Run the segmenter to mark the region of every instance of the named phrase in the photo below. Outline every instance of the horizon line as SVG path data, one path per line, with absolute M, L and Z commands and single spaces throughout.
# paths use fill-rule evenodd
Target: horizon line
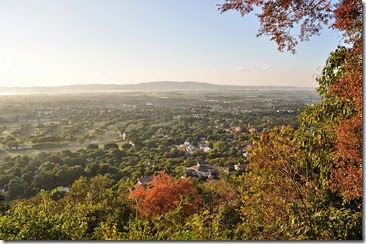
M 113 83 L 106 83 L 108 84 L 100 83 L 87 83 L 85 84 L 81 83 L 75 84 L 47 86 L 42 85 L 24 86 L 0 86 L 0 88 L 48 88 L 67 87 L 78 86 L 99 85 L 104 85 L 108 86 L 109 85 L 119 86 L 130 85 L 136 85 L 154 83 L 164 82 L 179 83 L 197 83 L 220 86 L 244 87 L 283 87 L 304 88 L 317 88 L 317 86 L 307 86 L 285 85 L 245 85 L 223 84 L 217 84 L 208 82 L 200 81 L 176 81 L 162 80 L 160 81 L 153 81 L 134 83 L 117 84 Z

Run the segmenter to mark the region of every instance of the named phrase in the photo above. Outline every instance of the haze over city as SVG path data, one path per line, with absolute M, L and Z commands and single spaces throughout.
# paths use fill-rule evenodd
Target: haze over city
M 314 36 L 311 42 L 299 43 L 296 55 L 279 52 L 275 43 L 269 41 L 269 37 L 256 38 L 259 22 L 253 15 L 244 19 L 236 12 L 230 12 L 220 15 L 216 6 L 220 1 L 203 0 L 199 1 L 190 0 L 184 1 L 109 1 L 106 5 L 104 1 L 88 0 L 73 1 L 69 0 L 59 1 L 38 0 L 32 1 L 20 0 L 2 1 L 0 12 L 0 27 L 4 38 L 0 38 L 0 87 L 43 86 L 54 86 L 78 84 L 133 84 L 154 81 L 196 81 L 230 85 L 267 85 L 316 87 L 315 76 L 323 65 L 329 53 L 337 47 L 340 33 L 324 28 L 321 38 Z
M 0 187 L 0 240 L 53 240 L 181 241 L 278 240 L 363 240 L 363 49 L 363 3 L 358 0 L 110 0 L 2 0 L 0 7 Z

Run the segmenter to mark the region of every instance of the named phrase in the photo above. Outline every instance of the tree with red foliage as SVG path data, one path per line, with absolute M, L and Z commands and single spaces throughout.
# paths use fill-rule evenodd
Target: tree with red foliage
M 311 36 L 319 33 L 324 26 L 341 31 L 345 42 L 352 46 L 342 58 L 342 62 L 334 66 L 334 59 L 327 63 L 323 71 L 323 77 L 317 78 L 320 85 L 318 91 L 324 98 L 321 108 L 322 110 L 317 112 L 313 109 L 309 109 L 316 113 L 322 113 L 328 121 L 322 121 L 322 125 L 327 124 L 326 128 L 330 133 L 334 132 L 336 136 L 334 140 L 336 145 L 332 155 L 334 160 L 330 166 L 331 189 L 338 192 L 347 200 L 360 200 L 362 193 L 362 66 L 362 0 L 340 0 L 336 2 L 328 0 L 225 0 L 223 4 L 219 4 L 219 9 L 222 13 L 231 10 L 239 11 L 243 16 L 258 10 L 257 16 L 260 20 L 260 27 L 258 36 L 269 35 L 278 45 L 280 51 L 287 50 L 295 53 L 295 47 L 299 41 L 309 40 Z M 351 112 L 338 117 L 337 121 L 333 120 L 331 116 L 335 112 L 330 110 L 341 108 L 345 111 Z M 297 38 L 292 35 L 291 30 L 299 28 L 300 33 Z M 328 71 L 341 73 L 336 77 Z M 320 122 L 313 115 L 313 121 Z M 330 101 L 336 106 L 330 106 Z
M 260 28 L 257 36 L 267 35 L 271 36 L 271 40 L 275 41 L 278 45 L 279 50 L 284 51 L 287 46 L 287 50 L 295 53 L 295 47 L 299 41 L 307 41 L 311 36 L 319 34 L 321 30 L 325 25 L 345 32 L 345 36 L 349 39 L 355 40 L 360 38 L 362 30 L 362 2 L 359 0 L 340 0 L 337 4 L 329 0 L 225 0 L 223 4 L 218 5 L 221 13 L 232 10 L 239 11 L 242 17 L 258 9 L 257 15 L 260 21 Z M 300 33 L 297 38 L 291 34 L 291 30 L 298 27 Z
M 155 217 L 169 212 L 179 207 L 182 208 L 184 213 L 188 215 L 194 213 L 198 209 L 201 199 L 196 189 L 188 179 L 180 179 L 178 180 L 165 173 L 161 172 L 153 178 L 148 187 L 142 185 L 137 187 L 135 190 L 130 193 L 129 198 L 136 200 L 136 208 L 141 215 L 148 217 Z
M 248 231 L 242 238 L 255 239 L 361 239 L 362 233 L 362 89 L 362 2 L 358 0 L 226 0 L 218 7 L 222 13 L 231 10 L 239 11 L 243 17 L 254 11 L 260 20 L 260 27 L 258 35 L 271 35 L 271 40 L 276 42 L 280 51 L 288 50 L 293 53 L 298 42 L 308 40 L 313 35 L 319 34 L 321 29 L 326 26 L 342 32 L 344 41 L 349 47 L 339 47 L 331 53 L 321 73 L 317 80 L 320 86 L 317 90 L 323 99 L 322 103 L 308 108 L 300 115 L 302 127 L 297 130 L 273 129 L 253 138 L 254 145 L 249 166 L 250 173 L 242 179 L 241 190 L 244 205 L 242 209 Z M 290 31 L 299 27 L 300 36 L 294 37 Z M 261 205 L 264 201 L 267 206 Z
M 333 86 L 330 92 L 336 96 L 344 106 L 351 106 L 354 110 L 353 114 L 344 118 L 337 124 L 335 124 L 335 130 L 337 135 L 336 144 L 336 150 L 334 153 L 335 163 L 332 169 L 332 176 L 333 180 L 332 189 L 340 191 L 346 199 L 360 199 L 362 196 L 362 40 L 358 39 L 347 55 L 344 63 L 342 67 L 344 74 Z
M 330 165 L 335 161 L 330 152 L 334 151 L 333 134 L 324 129 L 314 130 L 303 128 L 296 130 L 291 128 L 283 127 L 268 130 L 259 135 L 253 135 L 256 141 L 255 145 L 251 152 L 248 165 L 249 173 L 243 176 L 238 187 L 243 205 L 241 209 L 244 221 L 244 230 L 243 239 L 294 239 L 298 240 L 319 239 L 323 240 L 338 239 L 360 239 L 362 235 L 362 212 L 355 203 L 344 201 L 337 192 L 330 192 L 329 187 Z

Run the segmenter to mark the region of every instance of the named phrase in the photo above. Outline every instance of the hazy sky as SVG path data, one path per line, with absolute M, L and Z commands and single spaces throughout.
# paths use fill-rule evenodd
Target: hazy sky
M 217 9 L 218 0 L 38 0 L 2 0 L 0 6 L 0 86 L 48 86 L 91 83 L 120 84 L 167 80 L 182 81 L 200 81 L 221 84 L 248 85 L 281 85 L 316 86 L 313 75 L 319 72 L 319 67 L 323 65 L 329 53 L 337 47 L 340 33 L 328 30 L 324 30 L 321 36 L 312 38 L 310 42 L 301 43 L 298 47 L 296 55 L 278 52 L 276 44 L 269 41 L 268 37 L 256 38 L 259 22 L 253 15 L 242 18 L 236 11 L 220 15 Z

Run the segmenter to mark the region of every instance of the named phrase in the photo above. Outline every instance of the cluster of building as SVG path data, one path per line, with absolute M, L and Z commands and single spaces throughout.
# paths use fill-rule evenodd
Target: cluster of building
M 184 174 L 181 178 L 196 178 L 203 181 L 211 181 L 220 179 L 220 177 L 219 170 L 215 167 L 209 164 L 208 164 L 203 160 L 199 160 L 196 165 L 191 166 L 186 168 Z M 234 164 L 227 166 L 223 171 L 227 174 L 232 174 L 236 172 L 243 172 L 246 168 L 246 164 L 240 163 L 236 163 L 238 164 Z M 154 177 L 155 176 L 152 175 L 142 178 L 139 179 L 135 186 L 135 188 L 142 185 L 148 185 L 153 179 Z
M 214 166 L 207 164 L 206 164 L 204 160 L 199 160 L 196 165 L 189 167 L 185 169 L 185 173 L 183 177 L 184 178 L 191 177 L 201 179 L 199 180 L 209 181 L 217 179 L 219 179 L 219 174 L 218 170 Z
M 21 145 L 23 146 L 5 146 L 4 149 L 7 150 L 22 150 L 29 149 L 29 146 L 25 145 Z
M 186 152 L 187 155 L 191 155 L 193 154 L 195 150 L 200 150 L 205 152 L 209 152 L 211 149 L 206 143 L 202 143 L 198 145 L 198 147 L 191 145 L 192 144 L 188 141 L 183 142 L 185 143 L 179 145 L 175 145 L 175 149 L 176 147 L 178 150 Z
M 196 165 L 189 167 L 185 169 L 185 173 L 183 177 L 184 178 L 190 177 L 197 178 L 201 180 L 208 181 L 215 180 L 220 178 L 219 172 L 217 168 L 209 164 L 208 164 L 203 160 L 199 160 Z M 225 173 L 230 174 L 237 172 L 241 172 L 245 170 L 246 168 L 246 164 L 240 163 L 240 162 L 236 164 L 232 164 L 226 167 L 224 170 Z

